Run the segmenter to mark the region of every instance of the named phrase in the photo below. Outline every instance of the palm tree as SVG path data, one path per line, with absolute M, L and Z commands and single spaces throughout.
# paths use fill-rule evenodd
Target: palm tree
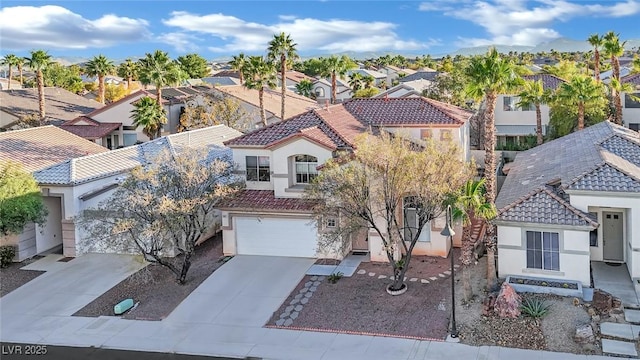
M 598 34 L 591 34 L 587 40 L 594 48 L 594 76 L 597 82 L 601 81 L 600 80 L 600 49 L 603 44 L 603 37 Z
M 36 72 L 36 76 L 38 92 L 39 96 L 39 110 L 40 122 L 44 121 L 46 116 L 45 109 L 45 105 L 44 82 L 43 70 L 51 64 L 51 57 L 46 51 L 42 50 L 35 50 L 30 52 L 32 57 L 24 59 L 28 67 Z
M 470 301 L 473 295 L 473 291 L 470 278 L 471 278 L 470 268 L 474 244 L 472 242 L 472 220 L 490 221 L 498 214 L 494 205 L 488 202 L 485 196 L 485 179 L 479 180 L 468 180 L 460 193 L 453 200 L 453 218 L 462 222 L 463 226 L 461 260 L 463 273 L 462 277 L 464 298 L 466 302 Z
M 97 76 L 98 78 L 98 85 L 99 101 L 104 104 L 105 102 L 105 76 L 111 74 L 115 69 L 114 63 L 103 55 L 98 55 L 89 60 L 86 65 L 85 71 L 87 75 L 92 77 Z
M 334 105 L 336 103 L 337 93 L 337 76 L 344 76 L 348 70 L 355 68 L 356 64 L 350 59 L 345 55 L 340 57 L 333 55 L 328 58 L 324 58 L 322 62 L 322 72 L 323 76 L 331 76 L 331 84 L 332 88 L 331 101 Z
M 23 69 L 25 62 L 25 58 L 21 57 L 18 57 L 18 59 L 16 63 L 17 68 L 18 68 L 20 80 L 19 80 L 21 85 L 23 85 Z
M 375 78 L 371 75 L 365 75 L 367 76 L 363 76 L 363 81 L 366 89 L 371 88 L 374 86 L 375 82 Z
M 285 109 L 286 87 L 286 73 L 288 65 L 299 57 L 298 56 L 296 49 L 297 44 L 293 42 L 289 35 L 283 32 L 279 35 L 274 35 L 274 37 L 269 44 L 268 51 L 268 59 L 272 62 L 279 62 L 280 67 L 281 85 L 281 92 L 282 96 L 281 103 L 281 119 L 285 120 Z
M 632 63 L 633 69 L 633 73 L 640 73 L 640 57 L 636 54 L 633 59 Z
M 561 84 L 557 94 L 560 99 L 566 100 L 570 104 L 578 106 L 578 118 L 577 129 L 580 130 L 584 128 L 585 108 L 603 97 L 603 91 L 601 85 L 596 82 L 592 77 L 581 75 L 576 75 L 569 82 Z
M 264 87 L 275 88 L 276 84 L 275 65 L 271 62 L 267 61 L 261 56 L 250 56 L 247 61 L 244 67 L 245 86 L 249 89 L 254 89 L 258 91 L 259 97 L 260 113 L 262 122 L 264 126 L 267 126 L 266 116 L 264 104 Z
M 247 60 L 247 58 L 244 53 L 240 53 L 239 55 L 235 56 L 232 57 L 232 62 L 231 60 L 229 64 L 231 65 L 232 69 L 238 71 L 239 75 L 240 84 L 242 85 L 244 82 L 244 75 L 243 77 L 244 70 Z
M 131 119 L 133 119 L 133 124 L 136 128 L 142 125 L 143 129 L 143 133 L 148 136 L 151 141 L 161 135 L 162 125 L 167 123 L 165 111 L 157 101 L 150 97 L 145 96 L 133 104 L 134 108 L 132 111 Z
M 162 94 L 161 96 L 162 87 L 175 84 L 180 80 L 183 75 L 181 70 L 177 63 L 171 61 L 167 53 L 163 51 L 157 50 L 153 54 L 147 53 L 145 57 L 139 60 L 139 71 L 140 81 L 146 85 L 153 84 L 156 89 L 156 100 L 158 104 L 162 105 Z
M 363 87 L 363 76 L 359 73 L 355 72 L 350 75 L 350 77 L 349 84 L 354 93 L 359 90 Z
M 624 54 L 624 47 L 627 41 L 620 43 L 618 34 L 611 31 L 604 35 L 604 40 L 603 47 L 607 55 L 610 56 L 612 69 L 612 78 L 620 82 L 620 68 L 619 57 Z M 613 119 L 615 124 L 622 124 L 622 115 L 621 96 L 619 92 L 615 90 L 615 87 L 611 87 L 611 98 L 615 108 L 614 116 Z
M 311 98 L 313 98 L 314 94 L 313 93 L 313 84 L 310 80 L 306 79 L 302 79 L 296 86 L 296 91 L 303 96 Z
M 20 58 L 14 54 L 7 54 L 0 62 L 1 65 L 7 65 L 8 67 L 8 88 L 6 89 L 10 90 L 11 88 L 11 83 L 13 75 L 12 74 L 12 70 L 14 66 L 18 66 L 20 62 Z
M 119 76 L 127 80 L 127 89 L 131 91 L 131 84 L 133 79 L 138 77 L 138 64 L 129 58 L 122 63 L 118 66 L 117 72 Z
M 541 145 L 543 142 L 542 126 L 541 105 L 548 103 L 551 95 L 550 91 L 544 89 L 543 83 L 541 79 L 537 81 L 525 81 L 522 89 L 519 94 L 520 100 L 516 106 L 523 108 L 528 108 L 535 105 L 536 117 L 536 125 L 537 145 Z
M 507 59 L 503 59 L 495 48 L 491 48 L 485 56 L 471 58 L 469 65 L 465 70 L 469 80 L 466 91 L 469 96 L 476 99 L 484 97 L 486 107 L 484 115 L 485 157 L 485 165 L 484 176 L 486 180 L 486 198 L 488 203 L 494 205 L 496 197 L 496 170 L 495 147 L 496 142 L 494 113 L 498 94 L 507 92 L 516 87 L 522 81 L 515 72 L 515 65 Z M 495 228 L 494 224 L 488 224 L 485 239 L 487 251 L 487 283 L 489 288 L 493 288 L 496 284 L 497 280 L 495 260 L 496 245 L 495 236 Z

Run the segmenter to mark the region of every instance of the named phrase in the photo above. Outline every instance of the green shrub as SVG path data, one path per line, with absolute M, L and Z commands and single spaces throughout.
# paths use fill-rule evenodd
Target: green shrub
M 327 278 L 330 283 L 334 284 L 343 277 L 344 274 L 341 272 L 336 272 L 338 273 L 333 273 L 328 276 L 328 278 Z
M 0 246 L 0 267 L 3 268 L 7 267 L 8 265 L 12 263 L 13 259 L 15 256 L 15 249 L 14 247 L 9 245 L 4 245 L 6 246 Z
M 548 312 L 551 305 L 546 303 L 545 301 L 537 298 L 525 298 L 521 306 L 521 311 L 526 315 L 533 318 L 541 318 L 545 316 Z

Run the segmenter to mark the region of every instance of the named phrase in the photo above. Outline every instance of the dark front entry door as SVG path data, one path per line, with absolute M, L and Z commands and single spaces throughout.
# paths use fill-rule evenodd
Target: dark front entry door
M 603 220 L 602 224 L 603 228 L 603 259 L 606 261 L 617 261 L 621 262 L 624 261 L 623 217 L 623 213 L 619 212 L 603 212 Z

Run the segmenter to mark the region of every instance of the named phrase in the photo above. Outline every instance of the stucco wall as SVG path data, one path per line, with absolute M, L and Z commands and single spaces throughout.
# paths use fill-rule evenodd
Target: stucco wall
M 511 96 L 509 95 L 499 95 L 497 99 L 494 118 L 495 118 L 495 126 L 506 125 L 532 125 L 535 129 L 536 123 L 536 114 L 535 110 L 530 110 L 524 111 L 519 109 L 514 111 L 504 111 L 504 100 L 505 96 Z M 543 128 L 549 124 L 549 107 L 546 105 L 541 105 L 541 117 Z M 520 134 L 524 136 L 529 134 Z
M 583 286 L 590 286 L 589 231 L 583 231 L 553 229 L 533 227 L 498 226 L 498 276 L 502 278 L 511 275 L 519 275 L 557 279 L 573 280 L 582 282 Z M 526 230 L 555 232 L 559 233 L 560 250 L 559 259 L 559 271 L 555 271 L 527 268 L 526 249 L 526 239 L 525 234 Z
M 36 228 L 34 223 L 30 223 L 26 225 L 21 233 L 4 236 L 0 236 L 0 246 L 9 245 L 14 245 L 16 252 L 16 256 L 14 257 L 14 261 L 21 261 L 31 257 L 37 254 L 36 245 Z

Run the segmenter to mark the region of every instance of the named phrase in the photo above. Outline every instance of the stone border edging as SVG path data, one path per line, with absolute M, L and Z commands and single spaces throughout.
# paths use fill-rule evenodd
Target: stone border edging
M 370 336 L 383 337 L 398 338 L 414 340 L 426 341 L 445 342 L 445 340 L 432 338 L 423 337 L 407 335 L 398 335 L 382 333 L 364 332 L 346 330 L 342 330 L 324 329 L 303 327 L 270 325 L 265 325 L 264 328 L 281 329 L 303 331 L 308 331 L 330 333 Z
M 283 312 L 279 315 L 279 319 L 275 322 L 277 326 L 289 327 L 298 316 L 313 294 L 317 289 L 318 286 L 325 280 L 325 276 L 312 275 L 310 278 L 289 303 Z
M 406 277 L 404 278 L 404 282 L 418 282 L 418 279 L 421 284 L 428 284 L 432 281 L 436 281 L 440 278 L 445 278 L 451 275 L 451 271 L 449 270 L 444 271 L 444 272 L 437 274 L 437 276 L 430 277 L 429 279 L 410 278 Z M 356 274 L 361 275 L 367 275 L 374 278 L 377 274 L 373 272 L 368 272 L 363 269 L 356 271 Z M 377 278 L 380 279 L 391 279 L 393 276 L 382 275 L 378 275 Z M 454 271 L 458 271 L 460 267 L 457 263 L 454 267 Z

